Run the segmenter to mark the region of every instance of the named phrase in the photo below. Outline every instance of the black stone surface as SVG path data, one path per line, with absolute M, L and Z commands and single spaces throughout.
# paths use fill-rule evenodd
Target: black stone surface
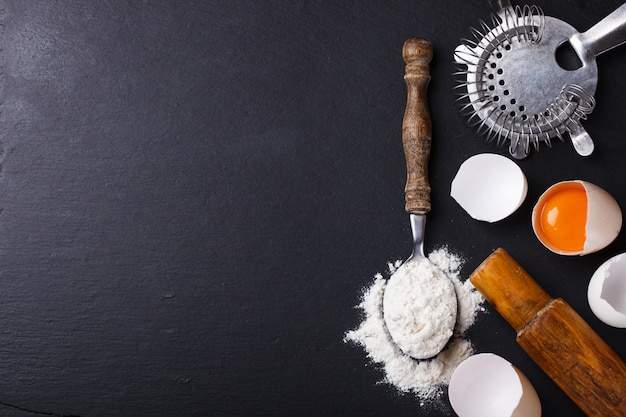
M 410 251 L 410 228 L 403 206 L 405 172 L 400 128 L 406 99 L 401 48 L 407 37 L 431 39 L 435 49 L 429 95 L 434 134 L 430 166 L 433 208 L 427 224 L 426 250 L 445 245 L 465 257 L 464 277 L 498 246 L 506 248 L 551 295 L 564 297 L 622 357 L 626 357 L 624 330 L 607 327 L 593 316 L 586 301 L 587 284 L 595 269 L 610 256 L 626 251 L 624 233 L 604 251 L 576 259 L 550 254 L 534 237 L 530 223 L 531 206 L 546 187 L 563 179 L 583 179 L 604 187 L 625 208 L 626 49 L 615 49 L 599 57 L 597 108 L 583 124 L 597 143 L 593 157 L 580 158 L 568 142 L 544 146 L 519 163 L 529 180 L 527 201 L 513 216 L 493 225 L 472 220 L 449 196 L 450 183 L 460 164 L 475 153 L 509 153 L 476 137 L 454 107 L 453 50 L 491 11 L 487 1 L 220 1 L 16 1 L 0 1 L 0 143 L 3 153 L 0 201 L 0 415 L 12 417 L 67 416 L 452 416 L 450 406 L 421 410 L 417 399 L 382 383 L 381 368 L 368 364 L 363 350 L 342 341 L 345 332 L 359 325 L 359 293 L 389 261 L 407 257 Z M 477 351 L 498 353 L 527 374 L 541 397 L 545 417 L 584 416 L 515 343 L 513 331 L 491 307 L 469 333 Z M 546 14 L 563 19 L 583 32 L 622 2 L 558 1 L 540 3 Z

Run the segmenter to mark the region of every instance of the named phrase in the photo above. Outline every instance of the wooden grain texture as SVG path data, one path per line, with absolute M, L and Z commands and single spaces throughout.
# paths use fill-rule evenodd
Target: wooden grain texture
M 428 164 L 430 153 L 432 137 L 432 125 L 427 100 L 427 91 L 430 80 L 429 64 L 433 56 L 432 44 L 428 40 L 412 38 L 405 41 L 403 48 L 403 58 L 406 64 L 405 74 L 404 78 L 407 86 L 407 100 L 402 130 L 402 138 L 406 161 L 407 177 L 405 189 L 405 210 L 410 213 L 415 212 L 424 213 L 430 211 L 430 187 L 428 175 Z
M 560 298 L 552 299 L 513 258 L 500 248 L 485 260 L 470 277 L 473 284 L 496 308 L 499 313 L 518 331 L 516 340 L 525 351 L 560 388 L 590 417 L 623 417 L 626 413 L 626 364 L 617 354 L 585 321 L 573 308 Z
M 545 307 L 552 298 L 534 280 L 530 279 L 528 275 L 514 259 L 507 254 L 503 249 L 499 248 L 490 255 L 474 272 L 470 278 L 472 282 L 478 289 L 482 289 L 483 294 L 486 298 L 517 332 L 523 329 L 530 321 L 534 319 L 541 309 Z M 507 279 L 501 279 L 504 275 Z
M 551 378 L 589 417 L 622 417 L 626 415 L 626 364 L 600 336 L 564 300 L 557 298 L 539 314 L 537 318 L 524 329 L 518 333 L 517 340 L 520 345 Z

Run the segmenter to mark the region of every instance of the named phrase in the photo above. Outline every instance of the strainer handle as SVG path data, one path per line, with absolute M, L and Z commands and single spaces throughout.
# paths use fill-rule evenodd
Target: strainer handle
M 595 57 L 605 52 L 626 42 L 626 2 L 585 32 L 573 35 L 570 39 L 571 44 L 584 62 L 590 62 Z
M 411 38 L 404 43 L 402 54 L 406 64 L 404 77 L 407 87 L 407 100 L 402 129 L 402 139 L 406 162 L 407 178 L 405 189 L 405 210 L 410 213 L 425 213 L 430 211 L 430 188 L 428 176 L 428 162 L 430 154 L 432 135 L 432 128 L 430 114 L 427 102 L 427 90 L 430 79 L 429 63 L 432 59 L 433 51 L 431 43 L 423 39 Z

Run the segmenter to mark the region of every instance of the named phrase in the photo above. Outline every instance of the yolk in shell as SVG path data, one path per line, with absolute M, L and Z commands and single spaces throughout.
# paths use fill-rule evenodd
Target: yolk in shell
M 587 206 L 587 196 L 586 191 L 583 185 L 579 183 L 570 183 L 559 189 L 555 189 L 546 199 L 541 208 L 539 221 L 540 227 L 541 238 L 552 246 L 565 251 L 582 251 L 586 240 Z

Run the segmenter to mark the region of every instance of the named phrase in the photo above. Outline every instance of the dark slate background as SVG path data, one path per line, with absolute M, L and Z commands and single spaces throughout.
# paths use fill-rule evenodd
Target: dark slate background
M 529 180 L 529 198 L 513 216 L 494 225 L 473 221 L 449 196 L 450 183 L 461 162 L 479 152 L 509 152 L 484 143 L 456 112 L 453 91 L 453 49 L 491 10 L 486 0 L 428 1 L 164 1 L 9 0 L 0 2 L 0 142 L 3 154 L 0 196 L 0 415 L 12 417 L 59 416 L 321 416 L 451 416 L 451 408 L 419 409 L 417 399 L 378 382 L 384 377 L 379 367 L 369 365 L 361 348 L 342 342 L 343 334 L 360 323 L 359 293 L 389 261 L 407 257 L 410 251 L 410 227 L 403 209 L 404 165 L 400 131 L 406 98 L 401 47 L 407 37 L 430 38 L 435 48 L 429 96 L 435 134 L 430 166 L 433 204 L 427 227 L 427 251 L 444 244 L 465 257 L 464 278 L 496 247 L 505 247 L 551 295 L 564 297 L 625 358 L 624 330 L 607 327 L 593 316 L 586 301 L 586 288 L 593 271 L 608 258 L 626 250 L 626 234 L 600 253 L 578 258 L 560 257 L 545 250 L 533 236 L 529 216 L 533 203 L 547 186 L 564 179 L 584 179 L 603 186 L 626 208 L 626 116 L 626 49 L 617 49 L 599 57 L 598 105 L 584 125 L 596 141 L 596 152 L 589 158 L 579 157 L 568 142 L 542 148 L 520 163 Z M 494 352 L 513 362 L 529 377 L 542 399 L 545 417 L 584 416 L 515 343 L 513 331 L 491 307 L 470 332 L 478 352 Z M 617 1 L 592 2 L 559 0 L 539 3 L 545 12 L 584 31 L 621 4 Z

